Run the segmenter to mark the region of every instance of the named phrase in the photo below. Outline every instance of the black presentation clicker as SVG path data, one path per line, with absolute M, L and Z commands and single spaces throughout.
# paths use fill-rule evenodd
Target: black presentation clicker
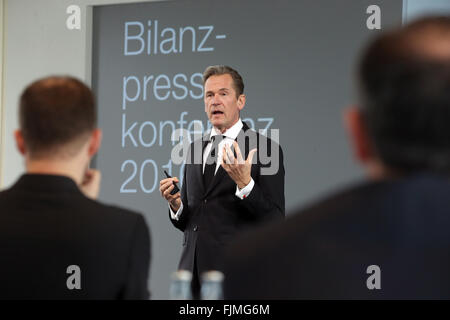
M 172 195 L 173 195 L 180 191 L 180 190 L 175 182 L 173 180 L 174 188 L 170 193 Z M 167 172 L 165 169 L 164 172 L 167 178 L 172 178 Z

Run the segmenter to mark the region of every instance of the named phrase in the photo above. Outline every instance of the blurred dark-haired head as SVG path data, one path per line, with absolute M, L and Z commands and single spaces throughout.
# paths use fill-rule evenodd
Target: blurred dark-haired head
M 19 115 L 20 128 L 26 148 L 30 158 L 36 159 L 48 157 L 70 157 L 77 153 L 89 138 L 91 133 L 96 127 L 96 113 L 94 96 L 90 89 L 77 79 L 69 77 L 54 77 L 45 78 L 34 82 L 25 89 L 20 98 Z
M 429 17 L 417 21 L 398 29 L 379 35 L 363 52 L 358 71 L 358 79 L 362 117 L 367 128 L 367 133 L 377 156 L 384 165 L 398 173 L 409 173 L 419 171 L 434 171 L 450 173 L 450 17 Z

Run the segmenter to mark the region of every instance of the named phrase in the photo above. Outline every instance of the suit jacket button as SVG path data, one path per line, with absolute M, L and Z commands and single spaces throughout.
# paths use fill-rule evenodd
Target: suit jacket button
M 207 199 L 204 199 L 204 203 L 206 204 L 207 203 Z
M 198 226 L 196 224 L 193 229 L 194 233 L 195 232 L 198 230 Z

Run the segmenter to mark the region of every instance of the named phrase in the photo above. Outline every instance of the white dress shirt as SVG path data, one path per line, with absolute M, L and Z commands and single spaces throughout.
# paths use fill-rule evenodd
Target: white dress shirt
M 203 153 L 203 172 L 204 172 L 206 161 L 212 147 L 212 137 L 216 135 L 223 135 L 225 138 L 219 143 L 218 148 L 217 164 L 216 165 L 215 174 L 222 162 L 223 147 L 226 145 L 231 146 L 237 137 L 243 126 L 241 119 L 239 119 L 235 124 L 223 133 L 218 132 L 214 127 L 211 129 L 209 141 Z M 238 186 L 236 184 L 236 190 L 235 195 L 242 200 L 248 196 L 252 190 L 254 185 L 254 181 L 251 177 L 251 180 L 248 185 L 243 188 L 239 190 Z M 183 205 L 181 201 L 181 205 L 176 213 L 173 212 L 169 203 L 169 208 L 172 219 L 177 220 L 181 214 L 183 209 Z

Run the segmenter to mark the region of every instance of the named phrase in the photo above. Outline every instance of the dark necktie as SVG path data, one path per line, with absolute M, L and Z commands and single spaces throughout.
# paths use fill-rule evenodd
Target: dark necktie
M 214 177 L 216 165 L 217 164 L 218 146 L 220 142 L 225 138 L 221 135 L 217 135 L 212 137 L 212 146 L 206 161 L 203 177 L 204 185 L 206 189 L 208 188 Z

